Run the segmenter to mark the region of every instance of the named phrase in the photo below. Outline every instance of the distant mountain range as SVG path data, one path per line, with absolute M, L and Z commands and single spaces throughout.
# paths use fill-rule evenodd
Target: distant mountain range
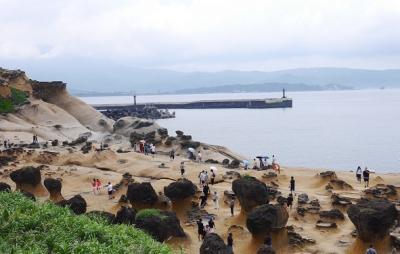
M 400 70 L 372 70 L 341 68 L 310 68 L 292 69 L 268 72 L 254 71 L 232 71 L 206 72 L 182 72 L 158 69 L 143 69 L 119 65 L 102 61 L 85 61 L 44 62 L 32 64 L 27 64 L 17 67 L 27 71 L 28 75 L 39 80 L 62 80 L 68 84 L 68 89 L 72 91 L 91 91 L 99 93 L 112 93 L 119 92 L 126 93 L 132 91 L 139 93 L 152 93 L 195 92 L 240 90 L 241 91 L 267 91 L 280 90 L 283 83 L 288 90 L 308 90 L 313 89 L 317 90 L 335 88 L 353 88 L 357 89 L 386 87 L 387 88 L 400 88 Z

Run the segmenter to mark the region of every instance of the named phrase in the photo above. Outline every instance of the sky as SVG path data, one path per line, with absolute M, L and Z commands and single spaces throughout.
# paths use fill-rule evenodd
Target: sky
M 84 60 L 95 61 L 107 61 L 126 66 L 146 68 L 158 68 L 185 71 L 253 70 L 269 71 L 292 68 L 313 67 L 341 67 L 379 69 L 400 68 L 400 0 L 264 0 L 130 0 L 108 1 L 102 0 L 0 0 L 0 66 L 33 63 L 58 62 L 58 63 Z

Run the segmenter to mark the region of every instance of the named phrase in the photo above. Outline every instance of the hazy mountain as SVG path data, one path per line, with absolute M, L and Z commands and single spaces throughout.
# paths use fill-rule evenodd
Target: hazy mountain
M 350 87 L 359 88 L 400 87 L 400 70 L 371 70 L 340 68 L 313 68 L 291 69 L 271 72 L 249 71 L 192 72 L 181 72 L 157 69 L 143 69 L 121 65 L 105 61 L 65 60 L 47 61 L 28 63 L 4 67 L 20 68 L 26 71 L 30 77 L 40 80 L 62 80 L 66 82 L 70 90 L 105 92 L 128 92 L 134 90 L 138 92 L 173 92 L 179 90 L 212 87 L 238 84 L 242 85 L 277 83 L 303 84 L 313 86 L 323 86 L 331 84 Z

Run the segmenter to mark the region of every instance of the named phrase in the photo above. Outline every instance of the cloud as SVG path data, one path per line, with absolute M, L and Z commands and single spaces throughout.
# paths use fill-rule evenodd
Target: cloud
M 15 59 L 22 61 L 29 59 L 64 58 L 81 58 L 106 59 L 135 66 L 192 69 L 254 68 L 261 69 L 292 65 L 293 61 L 301 65 L 308 64 L 312 66 L 341 64 L 345 66 L 358 65 L 362 67 L 400 67 L 400 60 L 395 60 L 393 56 L 400 56 L 400 34 L 395 30 L 400 22 L 400 0 L 358 0 L 340 1 L 306 0 L 302 1 L 280 0 L 250 0 L 246 1 L 224 0 L 156 0 L 116 1 L 94 0 L 83 1 L 75 0 L 43 1 L 17 0 L 0 0 L 0 60 Z

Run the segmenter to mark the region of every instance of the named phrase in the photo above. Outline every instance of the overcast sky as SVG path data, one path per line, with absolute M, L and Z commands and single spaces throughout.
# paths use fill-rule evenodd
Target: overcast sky
M 85 59 L 103 61 L 112 61 L 120 64 L 148 68 L 162 68 L 189 71 L 195 70 L 214 71 L 226 69 L 245 70 L 273 70 L 300 67 L 316 67 L 327 66 L 380 69 L 391 68 L 400 68 L 400 0 L 345 0 L 341 1 L 327 0 L 244 0 L 240 1 L 230 0 L 133 0 L 129 1 L 77 0 L 0 0 L 0 66 L 9 62 L 18 63 L 53 60 L 72 59 Z

